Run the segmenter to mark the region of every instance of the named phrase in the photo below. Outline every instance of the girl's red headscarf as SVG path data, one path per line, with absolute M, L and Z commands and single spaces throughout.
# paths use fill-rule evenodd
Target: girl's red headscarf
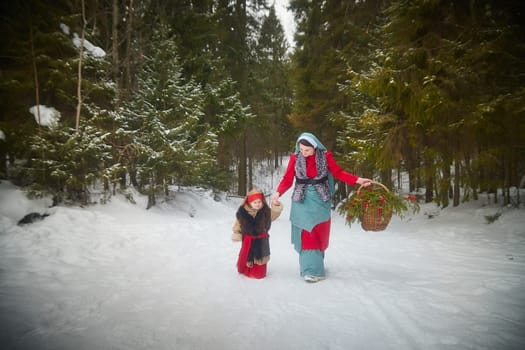
M 263 200 L 263 194 L 259 192 L 260 193 L 255 193 L 247 196 L 246 202 L 249 203 L 257 199 Z

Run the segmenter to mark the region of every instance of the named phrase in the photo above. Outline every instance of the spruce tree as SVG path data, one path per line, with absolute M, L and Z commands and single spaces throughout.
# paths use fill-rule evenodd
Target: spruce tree
M 138 78 L 139 83 L 137 92 L 124 112 L 132 122 L 127 125 L 135 127 L 133 142 L 138 150 L 138 156 L 135 164 L 139 186 L 149 195 L 148 208 L 155 204 L 156 194 L 161 191 L 167 193 L 169 184 L 186 185 L 194 185 L 200 182 L 200 174 L 215 166 L 215 153 L 217 137 L 208 124 L 204 122 L 204 95 L 202 89 L 191 80 L 187 81 L 182 79 L 182 68 L 179 63 L 176 48 L 167 28 L 161 27 L 153 37 L 149 56 L 145 58 L 143 69 Z
M 262 150 L 271 149 L 273 157 L 273 166 L 277 167 L 280 159 L 279 155 L 289 150 L 288 140 L 295 136 L 290 133 L 291 126 L 287 118 L 291 111 L 292 103 L 292 91 L 289 76 L 290 64 L 288 54 L 289 47 L 281 24 L 275 13 L 275 7 L 271 7 L 268 16 L 264 16 L 257 44 L 256 57 L 256 63 L 253 67 L 251 76 L 252 82 L 251 86 L 253 90 L 251 104 L 256 115 L 258 123 L 251 138 L 251 146 L 255 157 L 262 158 L 268 157 L 267 151 L 257 154 L 256 150 Z

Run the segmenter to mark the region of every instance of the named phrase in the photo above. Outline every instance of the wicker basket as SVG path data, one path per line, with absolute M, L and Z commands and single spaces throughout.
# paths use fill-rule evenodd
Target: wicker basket
M 361 227 L 366 231 L 381 231 L 385 230 L 389 223 L 392 217 L 392 211 L 386 211 L 384 210 L 380 212 L 375 209 L 368 208 L 364 210 L 364 213 L 360 217 Z M 374 185 L 378 185 L 382 187 L 386 192 L 389 192 L 388 188 L 382 184 L 377 182 L 373 182 L 371 186 Z M 357 190 L 358 194 L 363 186 L 362 184 Z
M 379 213 L 375 210 L 370 209 L 366 209 L 364 213 L 360 216 L 361 226 L 365 231 L 381 231 L 385 230 L 388 225 L 390 221 L 392 216 L 392 212 L 390 211 L 386 213 L 385 212 Z

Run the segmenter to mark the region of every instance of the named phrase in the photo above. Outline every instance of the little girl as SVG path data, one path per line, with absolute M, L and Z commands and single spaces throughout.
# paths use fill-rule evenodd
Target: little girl
M 274 204 L 271 209 L 267 204 L 262 192 L 254 189 L 250 191 L 237 211 L 236 216 L 236 220 L 233 228 L 232 241 L 242 241 L 242 245 L 239 254 L 237 265 L 238 272 L 243 274 L 248 277 L 259 279 L 266 277 L 267 266 L 270 256 L 269 236 L 268 232 L 271 226 L 271 222 L 276 219 L 282 211 L 282 205 L 280 203 Z

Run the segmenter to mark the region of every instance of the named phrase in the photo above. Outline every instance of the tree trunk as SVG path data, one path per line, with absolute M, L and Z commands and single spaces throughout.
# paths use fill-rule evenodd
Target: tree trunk
M 133 88 L 131 60 L 132 54 L 132 42 L 133 20 L 134 9 L 133 6 L 133 0 L 129 0 L 129 14 L 128 19 L 126 25 L 126 42 L 127 42 L 125 63 L 126 77 L 126 85 L 125 87 L 127 91 L 131 91 Z
M 38 73 L 35 54 L 34 47 L 34 42 L 32 22 L 30 22 L 30 40 L 32 60 L 32 65 L 34 78 L 35 90 L 35 94 L 36 108 L 38 124 L 39 132 L 41 128 L 40 103 L 39 84 Z
M 85 1 L 83 0 L 81 1 L 82 11 L 82 21 L 83 25 L 82 26 L 80 46 L 79 53 L 78 74 L 77 93 L 76 123 L 75 129 L 77 133 L 80 125 L 80 117 L 82 101 L 81 87 L 82 81 L 82 71 L 83 53 L 83 49 L 87 24 L 85 13 Z
M 120 181 L 119 180 L 120 186 L 121 188 L 125 188 L 126 186 L 126 174 L 125 170 L 122 170 L 119 175 Z
M 137 171 L 134 166 L 128 170 L 129 172 L 130 179 L 130 183 L 131 183 L 133 187 L 138 188 L 139 188 L 139 185 L 137 179 Z
M 507 205 L 511 203 L 510 197 L 511 175 L 512 151 L 512 147 L 507 147 L 507 149 L 503 156 L 503 173 L 504 171 L 503 180 L 503 187 L 502 191 L 503 197 L 503 205 Z
M 453 206 L 456 207 L 459 205 L 460 199 L 460 187 L 461 171 L 460 162 L 457 158 L 454 163 L 454 176 L 453 197 Z
M 479 181 L 479 173 L 475 171 L 473 171 L 471 161 L 470 155 L 467 155 L 465 160 L 465 164 L 464 169 L 467 173 L 465 178 L 468 179 L 467 186 L 471 186 L 470 187 L 472 191 L 472 197 L 473 201 L 478 199 Z M 464 197 L 464 200 L 468 200 L 470 198 L 468 197 Z
M 246 189 L 250 190 L 254 188 L 253 185 L 253 157 L 251 156 L 249 156 L 248 161 L 248 188 Z
M 434 190 L 434 182 L 435 178 L 433 172 L 432 160 L 429 156 L 425 156 L 424 173 L 425 196 L 425 203 L 429 203 L 433 201 L 434 197 L 433 198 Z
M 392 188 L 392 171 L 390 168 L 381 171 L 381 182 L 388 188 Z
M 407 168 L 409 179 L 408 177 L 409 185 L 409 192 L 414 192 L 419 189 L 420 180 L 419 171 L 420 167 L 418 163 L 419 156 L 418 152 L 414 150 L 408 154 L 407 163 Z
M 113 0 L 112 7 L 112 70 L 113 78 L 116 84 L 116 91 L 119 92 L 121 87 L 119 74 L 120 70 L 119 47 L 119 42 L 118 25 L 120 16 L 119 11 L 118 0 Z
M 155 191 L 156 187 L 156 183 L 155 176 L 151 174 L 149 188 L 147 192 L 148 192 L 148 198 L 147 209 L 149 209 L 155 205 L 156 203 Z
M 449 198 L 450 180 L 451 176 L 450 167 L 450 163 L 449 165 L 448 162 L 443 166 L 442 171 L 442 177 L 439 182 L 439 201 L 443 208 L 444 208 L 448 207 L 449 203 Z
M 241 137 L 241 144 L 239 157 L 238 174 L 238 195 L 245 196 L 247 192 L 247 172 L 246 174 L 247 168 L 246 142 L 246 134 L 244 131 Z

